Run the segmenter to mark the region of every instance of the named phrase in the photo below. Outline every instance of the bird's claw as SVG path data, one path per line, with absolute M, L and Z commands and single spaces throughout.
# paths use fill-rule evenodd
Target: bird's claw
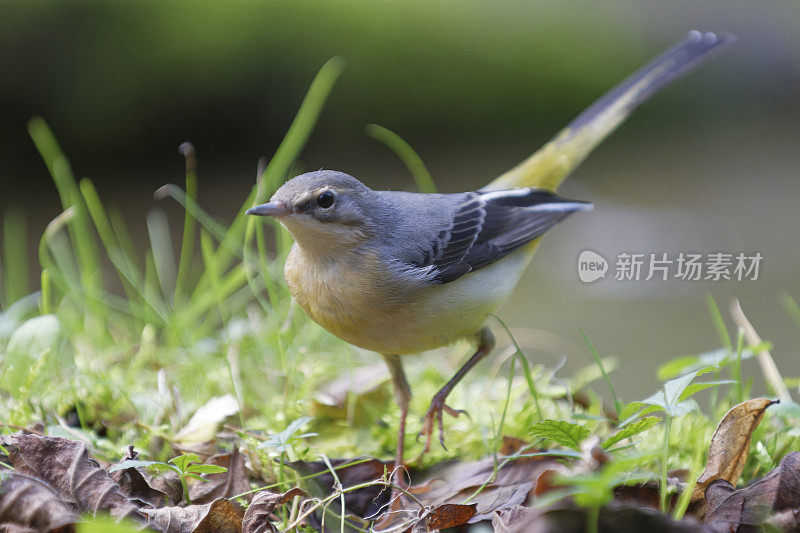
M 456 418 L 463 414 L 469 417 L 469 415 L 466 411 L 452 408 L 445 403 L 445 397 L 436 394 L 432 400 L 429 408 L 423 420 L 423 425 L 421 430 L 417 437 L 418 442 L 420 436 L 425 436 L 425 442 L 423 454 L 430 452 L 432 438 L 434 430 L 434 422 L 438 424 L 439 442 L 443 449 L 447 451 L 444 441 L 443 418 L 444 413 Z

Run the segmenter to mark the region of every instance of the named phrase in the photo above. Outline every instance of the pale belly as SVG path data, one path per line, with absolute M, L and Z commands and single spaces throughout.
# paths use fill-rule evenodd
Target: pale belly
M 473 336 L 480 330 L 489 314 L 494 312 L 512 293 L 533 252 L 533 248 L 526 247 L 488 266 L 464 276 L 451 283 L 410 287 L 387 273 L 375 258 L 360 258 L 358 265 L 329 265 L 324 268 L 298 268 L 300 252 L 295 245 L 286 266 L 285 274 L 291 292 L 299 304 L 316 322 L 335 335 L 356 346 L 386 354 L 403 354 L 421 352 L 447 345 L 457 340 Z

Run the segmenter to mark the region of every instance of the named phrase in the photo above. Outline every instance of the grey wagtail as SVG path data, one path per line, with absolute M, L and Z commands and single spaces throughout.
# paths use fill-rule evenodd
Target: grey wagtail
M 389 368 L 401 412 L 396 465 L 402 465 L 406 420 L 411 392 L 398 356 L 442 347 L 460 339 L 474 339 L 478 350 L 433 398 L 420 434 L 426 437 L 424 451 L 429 451 L 434 422 L 438 424 L 439 438 L 443 445 L 443 412 L 456 416 L 461 413 L 445 404 L 448 394 L 466 373 L 493 349 L 494 340 L 484 321 L 511 295 L 543 233 L 574 212 L 593 208 L 589 203 L 560 198 L 552 193 L 568 174 L 645 99 L 736 40 L 733 35 L 693 32 L 598 100 L 532 156 L 478 191 L 452 194 L 430 194 L 372 190 L 353 177 L 341 172 L 323 170 L 299 175 L 282 185 L 268 203 L 248 209 L 247 214 L 275 217 L 296 239 L 285 266 L 285 277 L 292 295 L 309 316 L 328 331 L 352 344 L 381 353 Z

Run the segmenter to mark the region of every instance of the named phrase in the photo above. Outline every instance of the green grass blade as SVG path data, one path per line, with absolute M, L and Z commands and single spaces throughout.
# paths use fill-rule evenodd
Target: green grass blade
M 268 193 L 284 180 L 293 161 L 297 158 L 307 142 L 331 91 L 336 81 L 344 69 L 344 59 L 335 56 L 324 64 L 311 84 L 287 133 L 264 172 L 258 186 L 251 191 L 227 232 L 222 246 L 217 249 L 217 260 L 221 263 L 220 270 L 226 270 L 232 258 L 229 246 L 234 243 L 241 245 L 246 231 L 244 211 L 257 202 L 262 203 L 266 198 Z
M 239 264 L 224 276 L 220 281 L 216 291 L 206 291 L 193 298 L 192 302 L 181 315 L 181 324 L 187 327 L 199 320 L 219 301 L 223 300 L 247 283 L 247 276 L 243 264 Z
M 168 302 L 173 300 L 177 272 L 167 216 L 161 209 L 152 209 L 147 215 L 147 226 L 157 277 L 162 290 L 164 300 Z
M 194 215 L 187 210 L 185 212 L 181 248 L 175 285 L 175 302 L 182 302 L 185 298 L 185 285 L 192 266 L 196 231 L 196 224 Z M 197 177 L 195 151 L 194 146 L 188 142 L 183 142 L 178 150 L 185 156 L 186 176 L 186 199 L 196 203 L 197 195 Z
M 502 319 L 496 315 L 492 314 L 492 315 L 501 325 L 509 336 L 516 349 L 515 355 L 519 357 L 525 378 L 536 409 L 539 420 L 543 420 L 543 413 L 540 404 L 538 391 L 535 385 L 529 364 L 524 354 L 511 331 Z
M 262 203 L 266 198 L 266 193 L 276 187 L 283 180 L 291 165 L 301 152 L 316 124 L 322 109 L 336 81 L 344 70 L 345 62 L 343 58 L 334 57 L 323 65 L 313 81 L 287 133 L 264 172 L 264 185 L 267 190 L 261 190 L 256 200 Z
M 97 274 L 99 270 L 98 253 L 94 236 L 91 230 L 86 210 L 68 161 L 64 156 L 52 132 L 42 118 L 36 117 L 29 122 L 29 133 L 49 171 L 58 191 L 64 211 L 74 206 L 75 212 L 68 227 L 76 258 L 80 266 L 81 282 L 83 286 L 84 292 L 100 292 L 99 282 L 100 278 Z
M 80 284 L 78 270 L 70 249 L 64 246 L 65 237 L 62 231 L 68 224 L 75 211 L 73 207 L 61 213 L 48 224 L 40 239 L 38 249 L 38 258 L 41 266 L 50 270 L 51 278 L 65 292 L 76 290 L 80 292 Z
M 153 321 L 152 312 L 158 315 L 164 320 L 167 308 L 162 300 L 152 301 L 148 299 L 144 285 L 143 275 L 136 265 L 133 259 L 134 251 L 126 252 L 125 248 L 121 243 L 119 232 L 115 231 L 114 224 L 103 206 L 98 194 L 91 181 L 87 179 L 82 179 L 79 185 L 84 201 L 93 223 L 107 254 L 121 281 L 131 307 L 131 313 L 140 317 L 143 313 L 145 319 Z M 144 312 L 140 309 L 142 304 L 150 308 L 151 313 Z M 125 225 L 120 219 L 115 225 Z M 137 311 L 133 312 L 133 307 L 137 307 Z
M 53 305 L 51 304 L 52 300 L 52 283 L 50 277 L 49 271 L 47 268 L 43 268 L 41 272 L 41 296 L 40 311 L 42 315 L 52 314 Z
M 598 366 L 602 374 L 605 381 L 611 392 L 616 411 L 618 415 L 622 412 L 622 405 L 616 393 L 616 391 L 610 378 L 603 365 L 602 360 L 599 355 L 599 354 L 591 342 L 587 334 L 579 327 L 579 331 L 591 354 L 595 362 Z
M 373 138 L 383 143 L 399 157 L 410 171 L 415 181 L 419 191 L 425 193 L 436 193 L 437 191 L 435 184 L 432 177 L 421 158 L 405 140 L 394 132 L 382 126 L 375 124 L 368 124 L 365 129 L 366 133 Z
M 711 318 L 720 341 L 721 345 L 727 349 L 730 354 L 733 348 L 729 332 L 719 308 L 714 299 L 709 292 L 706 297 L 707 304 Z
M 131 264 L 119 245 L 110 221 L 95 188 L 90 180 L 84 178 L 79 185 L 85 203 L 93 223 L 107 254 L 118 273 L 126 293 L 130 299 L 134 299 L 141 282 L 141 273 L 137 271 L 135 265 Z
M 161 187 L 155 192 L 154 197 L 159 200 L 168 197 L 173 198 L 178 204 L 182 206 L 191 217 L 198 222 L 219 242 L 223 242 L 227 230 L 224 225 L 218 222 L 199 205 L 196 200 L 174 184 L 168 184 Z M 235 247 L 230 248 L 234 253 L 239 254 L 239 250 Z

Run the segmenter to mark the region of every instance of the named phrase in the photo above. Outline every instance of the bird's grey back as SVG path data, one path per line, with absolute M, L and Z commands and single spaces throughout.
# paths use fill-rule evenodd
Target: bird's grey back
M 384 244 L 392 249 L 402 261 L 411 264 L 420 264 L 430 252 L 430 244 L 435 242 L 442 232 L 450 228 L 457 210 L 465 201 L 469 193 L 438 194 L 403 192 L 405 191 L 371 191 L 368 195 L 375 209 L 370 210 L 376 214 L 376 235 Z

